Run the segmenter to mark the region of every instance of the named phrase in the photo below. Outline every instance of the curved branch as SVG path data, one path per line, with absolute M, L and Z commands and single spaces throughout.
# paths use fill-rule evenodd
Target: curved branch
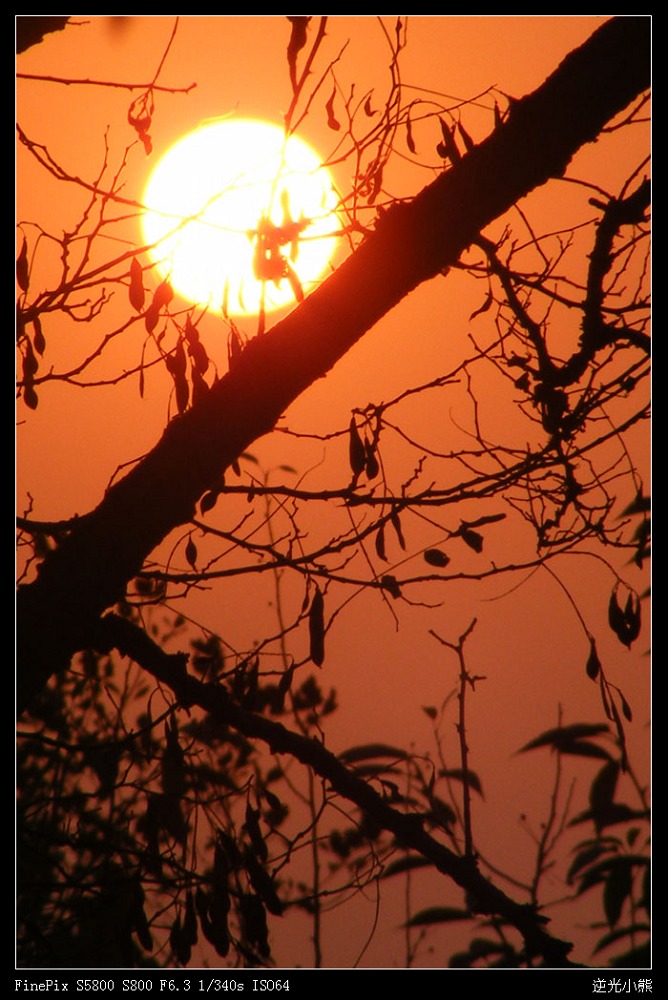
M 180 706 L 187 708 L 198 706 L 226 726 L 232 726 L 248 738 L 263 741 L 273 754 L 286 754 L 314 770 L 333 790 L 368 814 L 379 826 L 395 835 L 404 846 L 418 852 L 438 870 L 467 892 L 475 913 L 500 916 L 514 926 L 523 937 L 528 959 L 540 958 L 550 967 L 573 967 L 567 957 L 573 945 L 549 935 L 545 927 L 548 921 L 530 904 L 519 904 L 481 874 L 474 856 L 460 857 L 425 831 L 421 817 L 415 813 L 403 813 L 392 807 L 364 780 L 351 771 L 318 740 L 289 730 L 280 723 L 240 707 L 231 700 L 225 688 L 214 683 L 204 683 L 186 672 L 186 653 L 166 654 L 139 626 L 111 612 L 100 621 L 94 645 L 101 652 L 108 653 L 112 647 L 136 661 L 159 681 L 171 688 Z

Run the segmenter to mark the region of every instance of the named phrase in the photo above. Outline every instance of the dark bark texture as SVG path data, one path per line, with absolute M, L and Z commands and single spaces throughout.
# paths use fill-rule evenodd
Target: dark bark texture
M 18 55 L 42 41 L 47 34 L 65 29 L 70 16 L 34 15 L 17 15 L 15 28 L 16 38 L 16 51 Z
M 106 494 L 96 509 L 76 521 L 57 549 L 44 560 L 35 581 L 20 588 L 17 596 L 18 712 L 25 711 L 54 671 L 65 669 L 76 652 L 95 645 L 101 615 L 123 597 L 127 583 L 140 571 L 145 560 L 172 529 L 189 521 L 202 494 L 219 483 L 222 473 L 255 439 L 271 431 L 293 400 L 328 371 L 354 344 L 407 294 L 454 263 L 484 228 L 537 186 L 562 175 L 572 157 L 584 143 L 594 142 L 605 124 L 650 86 L 650 17 L 617 16 L 604 24 L 584 45 L 570 54 L 540 88 L 512 105 L 506 122 L 408 203 L 398 204 L 380 217 L 375 231 L 326 282 L 270 331 L 250 342 L 229 373 L 215 383 L 200 403 L 171 421 L 155 448 Z

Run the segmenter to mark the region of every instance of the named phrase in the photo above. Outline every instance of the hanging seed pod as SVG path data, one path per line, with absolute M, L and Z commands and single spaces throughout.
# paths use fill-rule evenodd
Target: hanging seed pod
M 597 653 L 596 644 L 593 636 L 590 640 L 590 651 L 586 665 L 586 671 L 591 680 L 596 680 L 601 670 L 601 664 Z
M 376 455 L 376 450 L 374 444 L 365 439 L 364 444 L 366 456 L 365 467 L 366 474 L 369 480 L 372 480 L 378 476 L 380 470 L 378 461 Z
M 143 308 L 145 300 L 145 291 L 143 283 L 143 270 L 138 260 L 135 256 L 131 261 L 130 270 L 129 299 L 132 306 L 137 312 L 141 312 Z
M 349 458 L 350 466 L 355 476 L 359 475 L 364 471 L 366 464 L 366 451 L 363 442 L 356 425 L 354 417 L 351 417 L 349 428 Z
M 245 865 L 252 886 L 264 903 L 270 913 L 279 916 L 283 914 L 283 905 L 277 894 L 273 879 L 257 859 L 253 852 L 249 851 L 245 857 Z
M 186 892 L 186 900 L 185 913 L 183 923 L 183 932 L 185 938 L 191 946 L 195 945 L 198 939 L 197 930 L 197 920 L 196 916 L 194 899 L 191 889 Z
M 254 809 L 249 802 L 247 802 L 245 816 L 245 826 L 250 838 L 255 853 L 262 861 L 266 861 L 268 857 L 268 849 L 259 824 L 259 810 Z
M 316 584 L 316 588 L 309 612 L 309 618 L 310 658 L 317 666 L 321 666 L 324 661 L 325 650 L 324 649 L 324 637 L 325 633 L 324 622 L 324 601 L 323 596 Z
M 16 262 L 16 276 L 18 285 L 23 292 L 27 291 L 29 286 L 28 248 L 27 242 L 24 238 L 20 252 Z

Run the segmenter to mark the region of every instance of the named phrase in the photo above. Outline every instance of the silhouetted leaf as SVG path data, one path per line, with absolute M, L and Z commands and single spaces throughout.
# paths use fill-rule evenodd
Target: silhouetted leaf
M 336 96 L 336 86 L 334 86 L 330 97 L 326 104 L 327 120 L 327 124 L 331 129 L 336 131 L 340 130 L 341 126 L 334 113 L 334 103 Z
M 45 346 L 45 340 L 40 319 L 37 315 L 33 320 L 34 336 L 34 348 L 41 357 L 44 354 Z
M 649 512 L 651 509 L 651 498 L 648 496 L 643 496 L 641 489 L 634 499 L 622 512 L 621 517 L 625 517 L 635 514 Z
M 455 811 L 449 804 L 436 795 L 432 795 L 430 799 L 430 816 L 434 822 L 447 831 L 451 829 L 456 824 L 457 818 Z
M 188 344 L 188 352 L 191 358 L 193 365 L 195 371 L 201 375 L 205 374 L 209 366 L 209 359 L 206 351 L 200 339 L 198 330 L 193 324 L 189 315 L 186 320 L 184 333 Z
M 395 600 L 401 597 L 401 590 L 397 579 L 393 575 L 387 574 L 382 577 L 380 582 L 383 589 L 388 591 Z
M 134 928 L 142 948 L 149 952 L 153 950 L 153 940 L 149 924 L 145 915 L 142 906 L 140 918 L 135 914 Z
M 200 510 L 203 515 L 214 507 L 220 494 L 216 491 L 211 491 L 206 492 L 202 497 L 200 501 Z
M 453 133 L 445 119 L 440 116 L 439 117 L 443 142 L 438 144 L 437 149 L 438 154 L 444 159 L 449 158 L 452 164 L 458 163 L 462 157 L 457 146 Z
M 38 403 L 38 397 L 33 385 L 32 383 L 25 386 L 23 392 L 23 398 L 26 405 L 32 410 L 36 410 Z
M 193 365 L 191 371 L 192 393 L 192 405 L 196 406 L 200 405 L 204 397 L 208 395 L 209 387 L 198 369 Z
M 145 300 L 145 291 L 143 281 L 143 270 L 137 258 L 133 257 L 130 267 L 129 299 L 132 306 L 137 312 L 141 312 L 143 308 Z
M 617 598 L 617 591 L 615 587 L 612 592 L 609 602 L 608 611 L 608 618 L 610 626 L 622 643 L 630 648 L 630 643 L 627 636 L 627 625 L 625 615 L 618 603 Z
M 415 855 L 407 855 L 390 862 L 383 870 L 382 877 L 387 878 L 410 871 L 417 869 L 431 867 L 431 862 L 427 859 L 421 856 Z
M 650 924 L 635 923 L 622 928 L 617 928 L 602 937 L 598 942 L 592 953 L 597 954 L 614 944 L 627 937 L 633 938 L 640 933 L 650 934 L 651 930 Z M 624 968 L 632 968 L 636 966 L 627 961 L 622 964 Z
M 156 310 L 158 312 L 172 300 L 174 296 L 173 289 L 168 279 L 164 279 L 158 286 L 155 291 L 152 299 L 151 308 Z
M 651 866 L 648 864 L 643 875 L 642 882 L 641 893 L 639 903 L 645 910 L 649 916 L 651 912 Z
M 586 665 L 586 670 L 587 674 L 592 680 L 596 680 L 600 672 L 601 664 L 597 652 L 596 644 L 593 636 L 590 640 L 590 651 Z
M 366 474 L 369 480 L 373 480 L 378 475 L 380 470 L 375 448 L 372 442 L 367 441 L 366 437 L 364 442 L 366 457 L 365 468 Z
M 404 750 L 387 744 L 379 743 L 372 743 L 352 747 L 338 755 L 340 760 L 347 764 L 358 763 L 362 761 L 375 760 L 386 758 L 397 760 L 409 759 L 409 755 Z
M 24 380 L 29 383 L 32 381 L 39 368 L 39 364 L 35 356 L 32 344 L 30 340 L 26 338 L 25 343 L 25 352 L 22 363 L 22 371 Z
M 610 754 L 603 748 L 595 744 L 582 740 L 576 740 L 571 743 L 568 743 L 559 749 L 562 753 L 590 758 L 608 760 L 610 759 Z
M 283 905 L 277 894 L 273 879 L 260 863 L 252 852 L 248 852 L 245 856 L 245 864 L 251 884 L 271 914 L 279 916 L 283 914 Z
M 191 890 L 186 891 L 186 901 L 184 918 L 183 923 L 183 931 L 184 937 L 188 942 L 192 946 L 196 944 L 198 939 L 197 930 L 197 922 L 193 895 Z
M 610 870 L 605 883 L 603 898 L 603 905 L 608 923 L 612 928 L 616 925 L 620 917 L 624 903 L 631 893 L 633 881 L 632 866 L 627 858 L 618 858 Z
M 492 956 L 497 955 L 503 956 L 505 962 L 489 963 L 490 966 L 507 964 L 511 967 L 519 965 L 520 957 L 511 946 L 487 939 L 476 937 L 471 940 L 468 950 L 461 952 L 457 952 L 452 955 L 448 963 L 448 968 L 471 968 L 476 961 L 488 959 Z
M 626 634 L 627 642 L 629 647 L 638 637 L 640 630 L 641 622 L 640 601 L 631 593 L 629 593 L 624 610 L 624 614 L 626 625 Z
M 375 549 L 378 556 L 382 561 L 387 561 L 385 545 L 385 537 L 384 524 L 381 524 L 375 536 Z
M 618 692 L 620 699 L 622 703 L 622 710 L 625 717 L 627 721 L 631 722 L 633 717 L 632 716 L 632 711 L 628 703 L 620 689 Z
M 492 305 L 494 301 L 494 297 L 492 292 L 490 288 L 482 305 L 471 313 L 468 320 L 471 320 L 477 316 L 489 310 Z
M 484 798 L 480 779 L 476 772 L 469 770 L 465 774 L 462 768 L 452 768 L 450 769 L 442 769 L 438 771 L 439 776 L 463 782 L 466 776 L 469 786 L 474 790 L 482 797 Z
M 641 819 L 647 821 L 648 815 L 647 811 L 633 809 L 624 803 L 612 803 L 604 814 L 601 810 L 595 814 L 589 809 L 577 815 L 569 822 L 569 826 L 574 826 L 590 822 L 595 822 L 599 830 L 609 826 Z
M 410 110 L 407 115 L 406 122 L 406 140 L 408 148 L 411 153 L 415 155 L 416 153 L 416 147 L 413 136 L 412 129 L 412 124 L 410 114 Z
M 482 535 L 472 529 L 463 526 L 460 531 L 460 535 L 463 541 L 473 550 L 478 553 L 482 552 L 484 539 Z
M 575 881 L 575 876 L 599 858 L 608 851 L 608 846 L 597 840 L 596 842 L 587 844 L 583 849 L 579 851 L 572 863 L 567 873 L 567 882 L 572 885 Z
M 148 308 L 145 314 L 144 321 L 147 332 L 151 333 L 157 324 L 159 317 L 159 309 L 152 303 Z
M 601 769 L 594 779 L 590 788 L 589 802 L 593 814 L 606 813 L 613 803 L 619 774 L 619 762 L 610 759 Z
M 291 25 L 291 33 L 287 51 L 289 74 L 292 86 L 294 91 L 297 86 L 297 69 L 296 64 L 298 54 L 306 44 L 307 38 L 307 27 L 312 17 L 303 15 L 286 16 Z
M 153 91 L 151 87 L 133 100 L 128 111 L 128 122 L 135 130 L 139 139 L 144 146 L 147 156 L 152 150 L 152 142 L 148 131 L 150 127 L 154 108 Z
M 398 539 L 399 544 L 402 550 L 406 550 L 406 544 L 401 525 L 399 513 L 396 509 L 393 509 L 390 515 L 390 521 L 394 529 Z
M 403 926 L 408 927 L 425 926 L 444 923 L 448 923 L 465 920 L 471 920 L 471 915 L 467 910 L 452 907 L 435 906 L 424 909 L 413 915 Z
M 324 637 L 325 633 L 324 620 L 324 601 L 322 593 L 316 584 L 315 591 L 309 611 L 310 658 L 317 666 L 321 666 L 324 661 Z
M 366 462 L 366 451 L 358 430 L 356 424 L 354 417 L 351 417 L 349 428 L 349 460 L 350 466 L 355 476 L 359 476 L 365 468 Z
M 177 915 L 170 932 L 170 945 L 180 964 L 186 966 L 190 961 L 192 949 L 188 933 L 185 932 L 181 924 L 180 915 Z
M 443 568 L 447 566 L 450 560 L 448 556 L 443 552 L 441 550 L 432 548 L 425 551 L 423 554 L 425 561 L 431 565 L 436 567 Z
M 177 406 L 179 413 L 183 413 L 187 408 L 189 399 L 189 388 L 186 376 L 186 357 L 182 341 L 179 339 L 173 353 L 165 357 L 165 364 L 173 378 L 176 396 Z
M 189 535 L 185 550 L 186 559 L 193 570 L 197 569 L 196 563 L 197 561 L 197 547 L 193 540 L 191 535 Z
M 584 738 L 601 735 L 609 731 L 609 727 L 605 724 L 587 724 L 581 723 L 547 730 L 523 746 L 518 752 L 524 752 L 537 748 L 548 746 L 566 753 L 567 748 L 574 745 Z M 609 754 L 602 750 L 603 755 L 608 758 Z
M 268 857 L 268 849 L 261 830 L 259 822 L 260 812 L 252 807 L 249 801 L 247 802 L 245 816 L 245 826 L 250 837 L 253 848 L 256 854 L 262 861 L 266 861 Z
M 16 261 L 16 274 L 17 282 L 22 291 L 27 291 L 29 287 L 28 249 L 27 241 L 24 239 L 19 254 Z
M 259 897 L 251 894 L 242 894 L 239 901 L 239 911 L 246 937 L 252 946 L 256 947 L 262 957 L 266 958 L 270 953 L 265 907 Z
M 175 720 L 170 726 L 169 719 L 165 724 L 165 744 L 162 756 L 161 767 L 161 781 L 164 794 L 179 800 L 183 797 L 185 790 L 184 752 L 179 743 L 178 728 Z

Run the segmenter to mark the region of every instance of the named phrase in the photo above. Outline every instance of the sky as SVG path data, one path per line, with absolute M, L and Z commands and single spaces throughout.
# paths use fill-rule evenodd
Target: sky
M 600 657 L 635 709 L 628 747 L 643 782 L 649 780 L 649 694 L 648 623 L 631 651 L 622 648 L 605 624 L 612 577 L 602 557 L 573 554 L 553 566 L 560 581 L 546 571 L 455 582 L 396 611 L 369 594 L 332 594 L 335 617 L 320 682 L 337 690 L 341 707 L 327 727 L 327 744 L 338 752 L 360 741 L 408 745 L 420 754 L 434 750 L 426 706 L 439 706 L 456 684 L 457 660 L 430 632 L 454 641 L 477 619 L 468 647 L 472 671 L 485 676 L 468 703 L 472 767 L 481 775 L 486 795 L 475 807 L 476 843 L 516 878 L 526 878 L 530 839 L 523 828 L 525 814 L 538 826 L 547 806 L 546 760 L 516 751 L 543 729 L 556 725 L 560 705 L 565 722 L 602 721 L 601 702 L 584 669 L 589 648 L 576 612 L 595 624 Z M 128 107 L 140 91 L 93 85 L 64 86 L 45 77 L 142 84 L 152 79 L 176 26 L 174 16 L 82 16 L 18 58 L 17 119 L 26 135 L 73 177 L 107 180 L 123 166 L 121 195 L 129 201 L 95 244 L 92 258 L 101 260 L 141 242 L 139 202 L 153 162 L 178 139 L 206 120 L 251 116 L 280 125 L 292 98 L 286 56 L 290 26 L 279 16 L 180 16 L 157 83 L 175 92 L 155 91 L 149 156 L 128 121 Z M 17 407 L 17 510 L 47 521 L 84 513 L 99 502 L 112 478 L 153 447 L 173 410 L 168 375 L 157 367 L 148 372 L 142 399 L 136 378 L 121 377 L 140 362 L 143 339 L 136 327 L 121 331 L 83 372 L 77 371 L 100 343 L 102 325 L 58 318 L 44 323 L 47 346 L 42 365 L 72 375 L 44 384 L 36 410 Z M 480 284 L 455 271 L 420 288 L 376 325 L 336 367 L 292 405 L 278 432 L 256 443 L 251 452 L 274 483 L 287 475 L 279 466 L 294 467 L 309 489 L 341 484 L 346 478 L 346 430 L 352 409 L 395 397 L 454 368 L 471 350 L 471 337 L 485 341 L 491 320 L 470 318 L 485 299 Z M 494 126 L 494 103 L 529 93 L 607 18 L 600 16 L 422 16 L 407 18 L 407 44 L 399 62 L 403 100 L 453 109 L 477 142 Z M 330 65 L 339 87 L 336 109 L 342 114 L 342 94 L 369 95 L 371 109 L 381 106 L 390 90 L 389 52 L 395 18 L 332 16 L 311 80 L 325 79 L 298 132 L 328 161 L 339 190 L 351 188 L 351 158 L 342 159 L 346 138 L 328 126 L 325 102 L 331 88 Z M 246 587 L 224 582 L 189 598 L 186 613 L 238 650 L 250 648 L 271 625 L 276 611 L 270 581 L 261 579 Z M 20 146 L 17 153 L 16 217 L 32 248 L 38 233 L 73 232 L 89 197 L 75 184 L 62 184 Z M 336 910 L 326 918 L 325 964 L 382 967 L 402 964 L 396 900 L 390 888 L 379 930 L 374 935 L 375 899 L 352 902 L 356 935 L 340 934 Z M 407 437 L 444 452 L 461 446 L 474 415 L 465 387 L 450 394 L 408 399 L 393 410 Z M 437 134 L 433 120 L 415 122 L 416 155 L 401 135 L 383 181 L 388 197 L 408 198 L 437 176 Z M 614 136 L 583 151 L 568 171 L 615 193 L 648 145 L 646 133 L 632 141 Z M 545 233 L 580 221 L 590 192 L 552 184 L 524 200 L 522 209 Z M 493 372 L 477 382 L 484 428 L 513 437 L 517 416 L 499 391 Z M 520 559 L 528 544 L 516 520 L 488 528 L 485 559 Z M 201 337 L 220 374 L 227 369 L 227 337 L 221 318 L 205 317 Z M 31 278 L 48 288 L 60 268 L 58 244 L 42 235 Z M 388 457 L 396 486 L 415 464 L 417 451 L 396 433 Z M 648 428 L 640 426 L 624 439 L 644 477 L 649 477 Z M 280 950 L 294 964 L 308 964 L 308 948 L 287 929 L 276 932 Z M 411 544 L 418 551 L 440 539 L 435 525 L 411 522 Z M 169 540 L 159 558 L 183 568 L 182 532 Z M 128 306 L 116 284 L 107 315 L 121 325 Z M 618 558 L 615 565 L 640 592 L 648 585 L 644 575 Z M 331 529 L 318 513 L 303 520 L 312 539 Z M 441 901 L 430 884 L 416 885 L 416 906 Z M 448 717 L 443 741 L 452 760 L 457 752 L 453 717 Z M 437 966 L 443 962 L 443 941 L 420 960 Z M 229 529 L 242 508 L 231 503 L 219 524 Z M 576 796 L 584 794 L 594 766 L 585 761 Z M 574 931 L 555 910 L 553 932 L 567 936 Z M 476 571 L 473 553 L 459 553 L 461 572 Z M 289 638 L 297 658 L 305 652 L 303 630 Z M 290 608 L 304 596 L 286 583 L 285 604 Z M 256 335 L 255 318 L 238 321 L 244 337 Z M 510 221 L 521 229 L 517 214 L 489 228 L 492 238 Z M 550 890 L 558 897 L 563 888 L 556 879 Z M 371 940 L 360 957 L 360 940 Z

